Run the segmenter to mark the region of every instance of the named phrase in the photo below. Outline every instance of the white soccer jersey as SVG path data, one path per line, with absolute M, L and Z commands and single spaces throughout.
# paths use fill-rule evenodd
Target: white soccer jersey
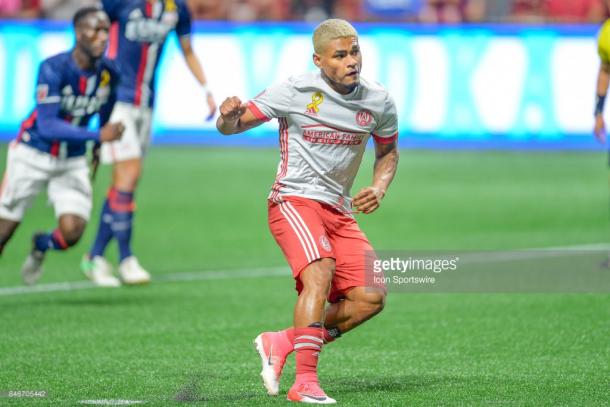
M 268 88 L 249 103 L 250 110 L 261 120 L 279 119 L 281 159 L 269 198 L 279 203 L 283 196 L 300 196 L 324 202 L 346 212 L 351 212 L 350 191 L 358 170 L 369 138 L 372 133 L 376 143 L 391 143 L 398 138 L 397 117 L 395 103 L 385 88 L 376 83 L 372 83 L 361 78 L 359 86 L 350 94 L 342 95 L 333 90 L 321 77 L 321 73 L 317 71 L 294 77 L 284 82 Z

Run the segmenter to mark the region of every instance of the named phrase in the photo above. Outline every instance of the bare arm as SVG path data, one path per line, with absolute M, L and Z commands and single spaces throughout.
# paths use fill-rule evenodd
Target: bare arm
M 229 97 L 220 105 L 220 115 L 217 120 L 216 126 L 219 132 L 225 135 L 230 135 L 240 133 L 256 127 L 264 122 L 256 117 L 248 108 L 247 104 L 241 102 L 241 100 L 237 97 Z
M 376 158 L 374 166 L 373 182 L 371 186 L 362 189 L 359 193 L 354 196 L 353 204 L 358 213 L 370 214 L 378 209 L 384 196 L 396 173 L 399 157 L 397 142 L 394 141 L 388 144 L 375 143 Z
M 602 62 L 598 73 L 597 84 L 595 122 L 594 134 L 600 143 L 605 143 L 606 139 L 606 135 L 605 124 L 603 116 L 603 99 L 605 99 L 610 81 L 610 63 Z
M 185 58 L 186 63 L 189 69 L 198 82 L 206 91 L 207 104 L 210 112 L 207 120 L 211 119 L 215 113 L 217 106 L 212 94 L 207 88 L 208 82 L 201 64 L 193 50 L 191 40 L 189 36 L 182 36 L 180 39 L 180 44 L 182 52 Z

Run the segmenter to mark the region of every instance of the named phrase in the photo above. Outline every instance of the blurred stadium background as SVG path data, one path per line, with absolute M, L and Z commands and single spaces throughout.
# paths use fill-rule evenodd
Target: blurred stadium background
M 609 12 L 602 0 L 231 0 L 191 0 L 196 19 L 194 42 L 218 102 L 231 94 L 249 99 L 273 82 L 311 68 L 310 33 L 315 23 L 331 15 L 358 22 L 364 56 L 364 75 L 386 84 L 397 101 L 401 130 L 401 165 L 381 211 L 358 220 L 375 247 L 382 250 L 501 250 L 555 247 L 599 249 L 600 262 L 605 259 L 608 236 L 608 183 L 605 151 L 591 135 L 597 70 L 596 33 Z M 81 244 L 66 254 L 49 256 L 39 290 L 21 288 L 18 270 L 29 249 L 31 232 L 52 227 L 54 220 L 43 196 L 37 201 L 0 262 L 0 404 L 75 405 L 88 400 L 143 401 L 150 405 L 266 405 L 284 402 L 266 398 L 258 381 L 258 362 L 249 344 L 258 331 L 289 326 L 294 295 L 282 256 L 267 229 L 265 200 L 279 158 L 274 122 L 245 135 L 223 138 L 203 119 L 207 114 L 203 100 L 171 38 L 160 66 L 154 128 L 155 144 L 147 161 L 136 214 L 135 249 L 155 279 L 150 286 L 115 290 L 90 288 L 77 266 L 95 230 L 91 225 Z M 346 405 L 608 405 L 610 312 L 607 294 L 438 293 L 391 295 L 383 315 L 324 350 L 321 376 L 327 392 Z M 0 170 L 5 166 L 6 146 L 32 107 L 37 66 L 42 59 L 71 46 L 70 18 L 75 9 L 92 1 L 0 0 Z M 106 168 L 95 182 L 96 214 L 110 178 Z M 47 390 L 46 399 L 8 397 L 6 391 Z M 366 185 L 371 178 L 372 157 L 370 151 L 354 188 Z M 289 364 L 283 390 L 292 378 Z

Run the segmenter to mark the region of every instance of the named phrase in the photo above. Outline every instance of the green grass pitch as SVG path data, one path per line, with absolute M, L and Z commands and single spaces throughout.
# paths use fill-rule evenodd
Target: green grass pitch
M 286 405 L 285 395 L 295 375 L 293 358 L 286 367 L 279 398 L 267 397 L 259 379 L 259 361 L 250 341 L 260 332 L 289 326 L 295 297 L 294 284 L 266 225 L 266 195 L 274 177 L 279 154 L 276 150 L 155 147 L 146 161 L 145 175 L 138 193 L 134 249 L 153 276 L 153 283 L 145 288 L 93 289 L 0 295 L 0 391 L 45 390 L 49 397 L 40 399 L 0 397 L 0 405 L 78 405 L 84 400 L 141 400 L 152 406 L 185 405 Z M 404 294 L 390 294 L 385 311 L 379 316 L 325 348 L 321 356 L 320 377 L 324 389 L 344 406 L 465 406 L 478 405 L 503 406 L 610 405 L 610 296 L 606 294 Z M 404 151 L 398 174 L 379 212 L 357 218 L 376 249 L 509 249 L 581 245 L 608 242 L 608 186 L 603 153 Z M 54 227 L 52 213 L 42 198 L 35 204 L 0 262 L 0 288 L 20 286 L 19 268 L 27 252 L 32 231 Z M 80 245 L 66 254 L 50 253 L 41 285 L 84 280 L 77 267 L 96 230 L 93 221 Z M 96 214 L 107 187 L 110 172 L 102 170 L 95 185 Z M 372 154 L 369 150 L 354 190 L 366 185 L 371 176 Z M 0 148 L 0 167 L 4 168 L 6 146 Z M 110 246 L 110 257 L 116 259 L 116 246 Z

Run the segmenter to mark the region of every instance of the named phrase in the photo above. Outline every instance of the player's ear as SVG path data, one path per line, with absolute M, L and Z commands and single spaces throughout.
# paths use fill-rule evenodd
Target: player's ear
M 315 53 L 313 55 L 313 61 L 315 65 L 319 68 L 321 67 L 320 59 L 321 59 L 319 55 Z

